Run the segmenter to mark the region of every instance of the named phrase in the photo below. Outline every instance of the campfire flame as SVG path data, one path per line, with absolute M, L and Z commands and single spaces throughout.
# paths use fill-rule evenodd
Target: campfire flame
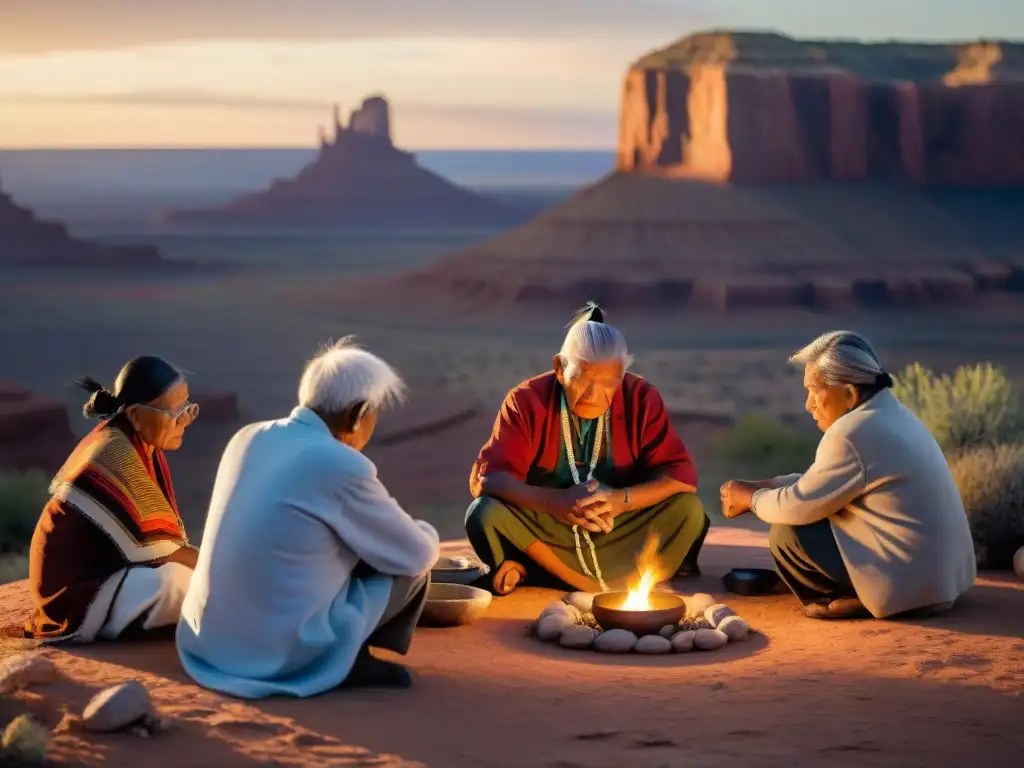
M 657 552 L 659 541 L 655 534 L 649 532 L 643 548 L 637 560 L 637 576 L 631 581 L 626 599 L 619 610 L 640 611 L 652 610 L 650 599 L 650 594 L 657 583 L 665 578 Z

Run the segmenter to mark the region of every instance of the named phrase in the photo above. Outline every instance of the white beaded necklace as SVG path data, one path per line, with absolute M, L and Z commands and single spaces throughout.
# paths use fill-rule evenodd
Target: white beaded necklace
M 594 566 L 595 573 L 592 573 L 585 560 L 580 540 L 580 530 L 578 525 L 573 525 L 573 531 L 577 556 L 585 575 L 592 578 L 596 578 L 603 592 L 607 592 L 608 588 L 604 581 L 593 542 L 587 530 L 583 529 L 583 537 L 588 546 Z M 575 485 L 580 485 L 581 481 L 577 467 L 571 434 L 568 410 L 564 398 L 561 404 L 561 418 L 562 432 L 571 474 Z M 585 482 L 589 483 L 593 479 L 594 473 L 601 451 L 605 428 L 605 413 L 598 418 L 596 427 L 597 431 L 590 460 L 588 475 Z

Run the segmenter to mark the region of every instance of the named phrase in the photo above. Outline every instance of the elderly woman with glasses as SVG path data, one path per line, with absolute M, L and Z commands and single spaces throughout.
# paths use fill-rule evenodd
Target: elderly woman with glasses
M 845 330 L 824 334 L 792 357 L 792 362 L 803 367 L 807 409 L 823 433 L 813 465 L 803 473 L 757 481 L 731 480 L 720 488 L 724 513 L 731 518 L 748 511 L 771 525 L 769 545 L 778 573 L 813 618 L 889 617 L 912 612 L 936 613 L 947 609 L 976 581 L 976 562 L 968 522 L 958 489 L 941 450 L 923 423 L 892 394 L 892 378 L 882 369 L 872 345 L 860 335 Z
M 52 481 L 50 498 L 35 529 L 30 551 L 30 586 L 35 609 L 24 629 L 26 637 L 82 642 L 144 635 L 175 625 L 199 553 L 189 542 L 178 510 L 164 451 L 179 449 L 185 429 L 195 420 L 199 407 L 191 402 L 184 372 L 162 358 L 145 356 L 132 359 L 121 370 L 111 392 L 89 377 L 78 384 L 92 394 L 82 411 L 87 417 L 102 420 L 78 445 Z

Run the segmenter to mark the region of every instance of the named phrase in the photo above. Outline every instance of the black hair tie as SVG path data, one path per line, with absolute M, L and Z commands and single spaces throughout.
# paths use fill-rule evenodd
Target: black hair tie
M 891 375 L 887 372 L 882 372 L 876 374 L 875 380 L 875 387 L 882 389 L 892 388 L 894 385 L 894 381 Z

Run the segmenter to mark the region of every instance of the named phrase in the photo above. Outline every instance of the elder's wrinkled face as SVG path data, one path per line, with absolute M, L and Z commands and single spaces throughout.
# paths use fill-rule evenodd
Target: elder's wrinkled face
M 608 411 L 615 396 L 622 384 L 624 373 L 624 365 L 619 361 L 600 363 L 579 362 L 566 369 L 558 355 L 554 360 L 554 368 L 558 379 L 565 391 L 568 407 L 580 419 L 594 419 Z
M 836 421 L 858 405 L 859 395 L 856 388 L 849 384 L 839 384 L 831 385 L 826 382 L 816 364 L 812 363 L 806 366 L 804 374 L 804 386 L 807 392 L 805 407 L 807 411 L 815 420 L 819 428 L 824 432 Z
M 146 404 L 132 406 L 126 409 L 128 418 L 140 437 L 145 443 L 165 451 L 178 449 L 182 445 L 184 430 L 197 418 L 199 406 L 189 401 L 189 390 L 186 382 L 182 381 L 160 397 Z

